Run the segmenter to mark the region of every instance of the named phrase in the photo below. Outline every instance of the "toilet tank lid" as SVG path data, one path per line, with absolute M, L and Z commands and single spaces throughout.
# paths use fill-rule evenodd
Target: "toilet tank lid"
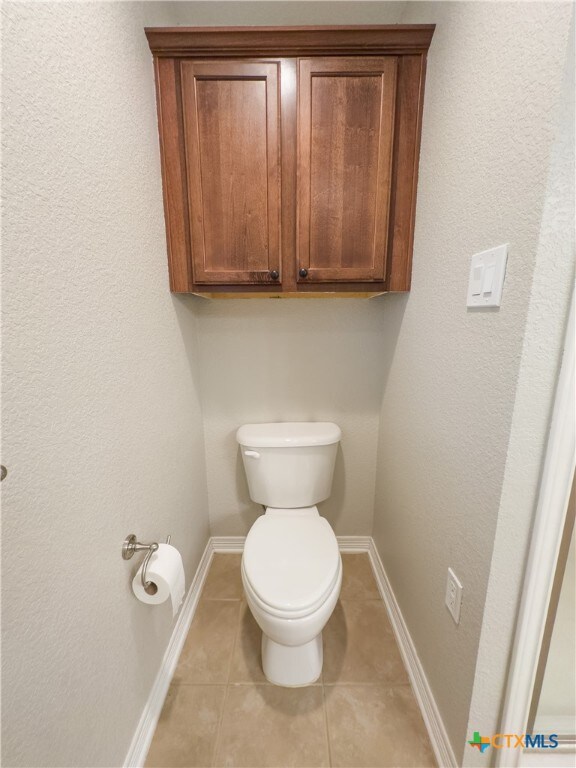
M 239 428 L 236 435 L 237 441 L 240 445 L 254 447 L 294 447 L 327 445 L 338 443 L 341 438 L 341 431 L 337 424 L 329 422 L 285 422 L 279 423 L 246 424 Z

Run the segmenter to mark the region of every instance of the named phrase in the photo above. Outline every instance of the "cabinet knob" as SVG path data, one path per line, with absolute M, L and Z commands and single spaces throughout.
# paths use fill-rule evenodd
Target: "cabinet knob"
M 308 270 L 305 268 L 301 268 L 299 271 L 299 276 L 302 278 L 306 278 L 308 275 Z
M 278 280 L 279 276 L 279 272 L 276 270 L 271 270 L 270 273 L 269 273 L 272 280 Z

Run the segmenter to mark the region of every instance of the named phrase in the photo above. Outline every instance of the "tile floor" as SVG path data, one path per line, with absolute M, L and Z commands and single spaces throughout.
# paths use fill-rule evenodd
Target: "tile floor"
M 354 768 L 402 767 L 432 768 L 436 765 L 422 718 L 413 694 L 366 554 L 343 554 L 344 574 L 340 600 L 324 631 L 324 663 L 321 681 L 314 685 L 293 690 L 268 684 L 260 668 L 260 643 L 261 633 L 243 599 L 239 554 L 215 554 L 145 765 L 166 768 L 224 766 L 243 768 L 320 768 L 327 766 Z

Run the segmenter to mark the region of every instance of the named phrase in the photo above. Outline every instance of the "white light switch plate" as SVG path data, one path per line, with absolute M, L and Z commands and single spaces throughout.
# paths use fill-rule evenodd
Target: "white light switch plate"
M 506 267 L 508 245 L 504 244 L 474 255 L 471 260 L 467 302 L 467 307 L 491 307 L 500 306 Z

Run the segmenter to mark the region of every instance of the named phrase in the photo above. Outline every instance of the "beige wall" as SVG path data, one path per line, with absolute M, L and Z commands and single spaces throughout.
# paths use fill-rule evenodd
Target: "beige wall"
M 171 23 L 170 5 L 4 3 L 3 78 L 3 310 L 3 427 L 2 460 L 10 472 L 2 485 L 3 517 L 2 764 L 9 766 L 119 766 L 123 763 L 174 625 L 168 604 L 155 608 L 136 602 L 130 590 L 131 577 L 142 556 L 125 563 L 119 554 L 124 536 L 133 532 L 147 542 L 170 534 L 183 556 L 189 586 L 208 538 L 207 495 L 200 405 L 198 396 L 196 322 L 189 306 L 168 293 L 152 62 L 142 28 L 147 23 Z
M 554 125 L 554 140 L 547 177 L 545 197 L 540 228 L 511 427 L 481 634 L 475 672 L 476 676 L 470 709 L 468 732 L 473 727 L 492 734 L 498 728 L 520 597 L 523 587 L 526 558 L 531 541 L 531 521 L 538 502 L 540 477 L 543 467 L 567 319 L 569 298 L 574 285 L 575 222 L 575 111 L 574 16 L 565 60 L 562 92 L 551 115 Z M 481 766 L 477 749 L 465 752 L 465 766 Z
M 325 0 L 238 0 L 206 0 L 199 2 L 185 0 L 176 4 L 177 24 L 186 26 L 203 25 L 225 26 L 266 25 L 287 25 L 372 24 L 392 24 L 399 23 L 406 5 L 405 1 L 358 0 L 329 2 Z
M 423 125 L 412 291 L 408 297 L 389 298 L 382 354 L 391 361 L 382 404 L 374 530 L 374 537 L 459 760 L 463 754 L 488 577 L 501 496 L 545 196 L 546 183 L 567 42 L 570 6 L 557 4 L 449 3 L 410 3 L 401 21 L 437 23 L 429 58 Z M 511 243 L 502 304 L 500 310 L 466 311 L 466 292 L 471 254 L 504 242 Z M 446 571 L 451 565 L 465 586 L 460 624 L 456 626 L 444 605 Z M 551 298 L 546 305 L 557 318 L 566 317 L 570 259 L 550 279 Z M 551 377 L 562 339 L 556 323 L 553 334 L 538 341 L 551 347 Z M 544 438 L 539 431 L 532 436 L 541 451 Z M 529 524 L 532 506 L 524 507 L 524 524 Z
M 235 433 L 240 424 L 255 422 L 312 420 L 335 421 L 342 427 L 343 436 L 338 455 L 332 496 L 319 507 L 339 535 L 370 535 L 372 528 L 379 407 L 381 402 L 384 359 L 381 353 L 381 339 L 384 332 L 384 308 L 381 297 L 370 300 L 344 299 L 197 301 L 200 329 L 202 399 L 205 429 L 211 529 L 214 535 L 244 535 L 262 508 L 250 501 Z

